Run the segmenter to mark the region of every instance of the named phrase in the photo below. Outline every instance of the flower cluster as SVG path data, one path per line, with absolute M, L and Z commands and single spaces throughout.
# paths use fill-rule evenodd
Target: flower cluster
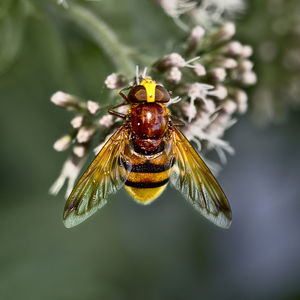
M 103 136 L 108 135 L 110 130 L 117 124 L 111 115 L 105 115 L 99 118 L 100 106 L 97 102 L 89 100 L 85 101 L 75 96 L 59 91 L 51 96 L 51 101 L 56 105 L 64 108 L 75 113 L 75 116 L 71 119 L 70 124 L 72 128 L 70 132 L 64 135 L 55 142 L 53 146 L 55 150 L 59 152 L 64 151 L 72 147 L 72 151 L 68 159 L 64 164 L 60 175 L 50 189 L 50 193 L 57 194 L 68 179 L 68 184 L 66 194 L 68 197 L 73 187 L 76 179 L 87 158 L 92 145 L 92 141 L 100 130 L 101 129 Z
M 172 92 L 172 100 L 167 104 L 172 115 L 184 121 L 186 125 L 182 130 L 189 140 L 193 141 L 200 151 L 216 150 L 222 162 L 226 161 L 225 152 L 233 153 L 233 148 L 223 138 L 225 131 L 235 123 L 238 115 L 247 112 L 247 95 L 243 87 L 256 83 L 256 76 L 252 69 L 253 65 L 250 59 L 252 48 L 233 39 L 235 32 L 235 26 L 232 22 L 216 26 L 211 31 L 197 25 L 187 36 L 182 53 L 171 53 L 162 57 L 148 67 L 147 77 L 151 77 Z M 56 151 L 64 151 L 72 145 L 72 154 L 64 165 L 60 176 L 51 188 L 51 193 L 57 193 L 65 181 L 69 179 L 67 194 L 68 195 L 80 170 L 86 159 L 87 153 L 96 137 L 102 143 L 96 148 L 95 152 L 99 151 L 104 142 L 120 123 L 121 119 L 106 113 L 101 113 L 100 105 L 92 101 L 83 101 L 71 95 L 61 92 L 56 92 L 50 100 L 55 104 L 75 112 L 75 116 L 71 121 L 72 131 L 55 142 L 54 147 Z M 114 73 L 108 76 L 105 81 L 105 86 L 113 92 L 111 97 L 115 98 L 114 90 L 118 91 L 122 88 L 130 86 L 146 76 L 147 69 L 141 74 L 137 70 L 135 78 L 126 78 L 126 74 Z M 124 111 L 118 111 L 126 114 L 127 107 Z M 116 100 L 110 103 L 121 103 Z
M 240 13 L 244 11 L 245 7 L 244 0 L 157 0 L 160 5 L 166 14 L 173 18 L 176 23 L 183 29 L 187 31 L 189 27 L 180 19 L 180 15 L 186 15 L 186 20 L 189 24 L 200 25 L 206 27 L 210 27 L 216 24 L 220 24 L 232 19 L 235 15 Z
M 187 125 L 182 129 L 187 138 L 195 142 L 200 150 L 215 149 L 218 153 L 222 162 L 226 162 L 224 150 L 232 154 L 233 150 L 228 143 L 222 140 L 225 131 L 235 123 L 237 115 L 247 112 L 247 95 L 242 88 L 256 83 L 256 75 L 253 71 L 253 64 L 249 58 L 252 53 L 252 48 L 232 39 L 235 33 L 235 27 L 233 23 L 226 23 L 212 30 L 207 32 L 201 27 L 197 26 L 191 31 L 186 43 L 185 52 L 181 55 L 174 53 L 167 55 L 155 63 L 152 68 L 155 77 L 159 77 L 164 85 L 170 88 L 174 94 L 182 99 L 178 104 L 169 106 L 172 114 L 184 120 Z

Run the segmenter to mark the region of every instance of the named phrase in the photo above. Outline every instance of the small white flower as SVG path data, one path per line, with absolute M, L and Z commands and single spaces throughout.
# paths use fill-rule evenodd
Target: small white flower
M 86 154 L 87 148 L 83 145 L 75 145 L 73 148 L 73 153 L 77 156 L 81 158 Z
M 75 116 L 70 122 L 73 128 L 77 129 L 81 127 L 83 123 L 84 119 L 84 117 L 80 115 L 79 116 Z
M 87 104 L 87 108 L 90 114 L 94 115 L 100 108 L 99 104 L 96 102 L 89 100 L 88 100 Z
M 230 99 L 228 99 L 223 102 L 222 103 L 222 108 L 227 114 L 232 115 L 237 109 L 237 103 L 234 101 Z
M 65 135 L 56 141 L 53 146 L 54 149 L 59 152 L 64 151 L 67 149 L 68 149 L 72 142 L 72 138 L 70 134 L 66 134 L 68 135 Z
M 243 84 L 248 85 L 253 85 L 257 82 L 257 78 L 256 74 L 252 71 L 247 71 L 249 72 L 244 72 L 242 75 L 241 80 Z
M 205 67 L 201 64 L 199 63 L 195 63 L 194 65 L 193 72 L 196 74 L 194 75 L 200 76 L 198 77 L 204 76 L 206 75 L 206 71 Z
M 165 13 L 174 18 L 178 18 L 181 15 L 191 10 L 195 7 L 197 3 L 195 1 L 185 0 L 158 0 Z
M 197 109 L 196 109 L 195 105 L 193 105 L 190 103 L 185 102 L 185 104 L 184 102 L 181 108 L 182 108 L 183 115 L 189 118 L 189 120 L 191 120 L 195 118 L 197 113 Z
M 113 121 L 113 116 L 111 114 L 107 114 L 102 117 L 101 118 L 98 123 L 102 126 L 108 128 L 112 126 L 114 122 Z
M 85 143 L 89 141 L 94 134 L 96 130 L 95 126 L 90 125 L 86 125 L 82 127 L 81 127 L 78 132 L 76 137 L 79 143 Z
M 199 59 L 199 57 L 196 57 L 186 61 L 184 59 L 180 54 L 176 53 L 172 53 L 165 56 L 156 63 L 155 66 L 160 70 L 165 70 L 174 67 L 180 68 L 181 67 L 187 67 L 194 68 L 195 66 L 191 64 L 193 62 Z
M 166 104 L 167 107 L 173 104 L 180 102 L 182 99 L 181 97 L 177 96 L 176 97 L 170 98 L 169 102 L 167 103 Z
M 224 55 L 235 56 L 242 56 L 243 52 L 243 48 L 242 44 L 238 41 L 234 41 L 230 42 L 221 49 L 221 53 L 226 54 Z
M 188 96 L 191 100 L 200 99 L 204 101 L 205 102 L 207 98 L 208 95 L 211 95 L 211 90 L 214 89 L 214 86 L 208 84 L 204 84 L 200 83 L 196 82 L 198 83 L 193 83 L 189 85 L 187 94 Z
M 105 80 L 105 84 L 108 89 L 117 89 L 121 87 L 125 83 L 125 79 L 124 76 L 120 75 L 121 74 L 111 73 Z
M 189 114 L 188 118 L 188 122 L 192 122 L 190 121 L 192 120 L 194 115 L 192 112 L 196 109 L 194 103 L 196 99 L 200 99 L 201 100 L 206 104 L 207 98 L 208 96 L 213 95 L 214 92 L 211 90 L 214 89 L 214 86 L 206 84 L 198 83 L 193 83 L 188 86 L 187 96 L 190 98 Z
M 193 51 L 197 50 L 198 46 L 205 35 L 205 31 L 202 26 L 195 26 L 188 37 L 186 53 L 190 53 Z
M 207 99 L 206 101 L 206 105 L 205 109 L 209 115 L 212 115 L 216 110 L 216 106 L 215 102 L 211 99 Z
M 220 66 L 221 67 L 227 69 L 232 69 L 237 67 L 238 66 L 238 62 L 235 59 L 231 58 L 225 58 L 227 57 L 224 58 L 219 60 L 218 63 Z
M 199 41 L 204 37 L 205 33 L 205 29 L 201 26 L 197 26 L 193 28 L 189 37 L 189 39 L 188 43 L 194 42 L 194 41 L 198 42 Z
M 239 63 L 238 67 L 239 69 L 239 70 L 243 72 L 250 71 L 252 70 L 254 65 L 253 62 L 247 59 L 243 60 Z
M 184 30 L 186 30 L 189 28 L 179 19 L 180 15 L 184 14 L 190 11 L 196 7 L 197 3 L 196 1 L 186 0 L 158 0 L 159 3 L 167 15 L 168 15 L 173 18 L 175 22 L 178 26 Z
M 222 100 L 226 98 L 228 94 L 227 88 L 224 86 L 219 84 L 215 86 L 215 90 L 211 92 L 211 95 L 214 96 L 220 100 Z
M 171 83 L 175 84 L 179 83 L 180 79 L 181 81 L 182 75 L 182 74 L 178 67 L 171 67 L 166 77 L 166 80 Z
M 55 105 L 63 107 L 67 107 L 75 105 L 77 105 L 80 103 L 79 99 L 69 94 L 65 93 L 61 91 L 59 91 L 57 92 L 51 96 L 51 103 L 52 101 Z
M 219 156 L 222 163 L 226 163 L 226 158 L 225 151 L 231 154 L 235 153 L 233 149 L 229 144 L 229 143 L 225 141 L 220 138 L 224 132 L 224 126 L 218 126 L 214 125 L 211 122 L 210 114 L 202 112 L 198 114 L 194 121 L 188 124 L 183 128 L 183 132 L 188 139 L 192 141 L 196 144 L 199 151 L 201 151 L 201 141 L 206 141 L 209 143 L 209 147 L 215 149 Z
M 243 45 L 242 53 L 242 57 L 245 58 L 250 58 L 248 57 L 252 56 L 253 52 L 253 48 L 249 45 L 245 45 L 244 47 Z
M 209 74 L 212 78 L 215 81 L 219 82 L 223 82 L 225 79 L 227 74 L 224 68 L 216 68 L 212 69 L 209 73 Z
M 68 181 L 67 189 L 66 192 L 65 197 L 67 198 L 70 194 L 73 188 L 76 179 L 85 162 L 87 157 L 85 156 L 81 158 L 73 155 L 67 159 L 62 168 L 60 175 L 50 188 L 49 191 L 50 194 L 55 195 L 60 191 L 66 181 Z
M 216 23 L 222 23 L 229 19 L 231 19 L 237 14 L 242 12 L 245 8 L 245 4 L 243 0 L 202 0 L 200 5 L 196 8 L 189 12 L 195 22 L 204 26 L 209 27 Z

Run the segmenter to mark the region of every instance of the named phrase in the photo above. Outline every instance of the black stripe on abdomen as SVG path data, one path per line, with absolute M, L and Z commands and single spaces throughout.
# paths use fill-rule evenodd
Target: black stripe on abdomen
M 165 144 L 163 141 L 158 147 L 158 148 L 152 151 L 142 149 L 141 147 L 134 142 L 133 143 L 134 151 L 139 154 L 146 155 L 152 155 L 160 153 L 164 150 L 165 146 Z
M 141 173 L 158 173 L 163 172 L 168 170 L 173 166 L 175 162 L 175 158 L 172 159 L 171 162 L 170 162 L 166 164 L 156 164 L 150 163 L 152 162 L 148 160 L 144 163 L 140 164 L 135 164 L 131 165 L 126 163 L 125 161 L 120 158 L 119 163 L 125 170 L 128 170 L 132 172 Z
M 160 187 L 168 183 L 169 179 L 169 178 L 166 179 L 161 181 L 155 182 L 135 182 L 127 180 L 125 181 L 125 185 L 130 186 L 128 187 L 141 188 L 155 188 Z

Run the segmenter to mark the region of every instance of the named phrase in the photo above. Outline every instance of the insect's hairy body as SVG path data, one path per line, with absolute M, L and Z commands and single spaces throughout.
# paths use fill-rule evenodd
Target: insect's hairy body
M 124 155 L 130 157 L 131 163 L 131 171 L 125 183 L 125 187 L 129 194 L 138 202 L 142 204 L 149 204 L 161 194 L 167 185 L 172 169 L 174 162 L 169 136 L 169 114 L 167 108 L 162 104 L 152 103 L 134 104 L 129 110 L 127 117 L 127 126 L 130 133 L 130 143 L 126 146 Z M 128 166 L 123 163 L 122 168 L 128 170 Z
M 110 109 L 109 113 L 124 120 L 124 124 L 111 136 L 79 180 L 70 195 L 66 203 L 63 216 L 65 227 L 71 227 L 76 226 L 92 215 L 106 203 L 110 195 L 116 192 L 124 186 L 128 192 L 138 203 L 147 204 L 151 202 L 161 194 L 170 180 L 173 187 L 182 193 L 185 199 L 193 205 L 202 215 L 215 224 L 223 228 L 229 228 L 231 221 L 231 210 L 227 198 L 216 180 L 197 152 L 176 126 L 183 126 L 183 123 L 174 124 L 165 103 L 170 100 L 170 93 L 162 86 L 156 84 L 151 78 L 146 78 L 140 83 L 124 89 L 119 93 L 126 101 L 114 107 L 115 108 L 126 105 L 130 106 L 126 115 Z M 127 97 L 122 91 L 130 89 Z

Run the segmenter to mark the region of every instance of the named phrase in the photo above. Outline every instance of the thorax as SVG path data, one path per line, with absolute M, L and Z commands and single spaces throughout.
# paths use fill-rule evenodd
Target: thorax
M 129 120 L 132 137 L 134 144 L 143 151 L 147 152 L 151 152 L 155 151 L 161 147 L 162 139 L 165 135 L 168 128 L 169 116 L 167 108 L 164 105 L 156 103 L 145 103 L 133 105 L 129 111 Z

